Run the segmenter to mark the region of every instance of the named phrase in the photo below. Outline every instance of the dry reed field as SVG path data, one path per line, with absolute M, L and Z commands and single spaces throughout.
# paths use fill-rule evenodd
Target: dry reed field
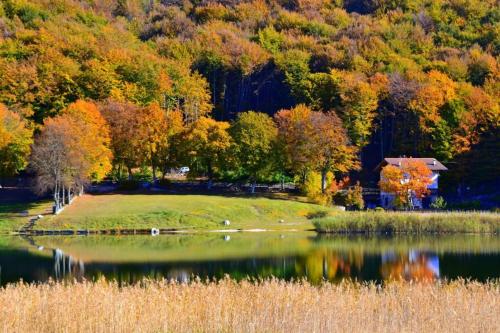
M 446 283 L 392 283 L 382 288 L 377 286 L 348 283 L 313 286 L 305 282 L 289 282 L 271 280 L 254 283 L 246 281 L 236 282 L 227 279 L 219 282 L 197 282 L 186 284 L 146 281 L 139 285 L 120 287 L 116 284 L 104 281 L 70 284 L 10 285 L 0 290 L 0 331 L 5 332 L 444 332 L 500 332 L 500 285 L 496 282 L 485 284 L 461 281 Z

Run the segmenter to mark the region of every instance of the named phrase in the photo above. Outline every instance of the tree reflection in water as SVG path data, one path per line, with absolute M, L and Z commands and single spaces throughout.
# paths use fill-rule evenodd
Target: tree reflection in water
M 325 281 L 338 282 L 344 279 L 381 282 L 388 280 L 426 280 L 468 278 L 483 281 L 500 277 L 498 262 L 500 255 L 500 240 L 496 238 L 474 237 L 454 237 L 449 239 L 425 238 L 384 238 L 338 237 L 324 238 L 295 235 L 284 237 L 278 234 L 261 235 L 233 234 L 229 242 L 220 236 L 171 236 L 160 238 L 138 237 L 90 237 L 86 238 L 52 237 L 29 238 L 27 248 L 0 247 L 1 285 L 21 280 L 35 282 L 53 280 L 94 280 L 102 277 L 125 284 L 139 282 L 144 279 L 165 279 L 188 283 L 194 276 L 203 279 L 218 279 L 229 276 L 235 280 L 274 277 L 287 280 L 306 279 L 315 285 Z
M 311 283 L 318 283 L 323 280 L 334 281 L 340 280 L 344 278 L 348 278 L 355 279 L 354 270 L 357 272 L 361 271 L 364 263 L 364 257 L 362 251 L 337 252 L 334 250 L 322 248 L 311 252 L 305 257 L 297 260 L 295 268 L 297 276 L 306 276 Z
M 344 251 L 338 251 L 327 249 L 318 249 L 311 252 L 307 255 L 297 260 L 295 266 L 296 275 L 306 277 L 313 283 L 319 283 L 322 281 L 339 281 L 346 278 L 354 280 L 363 280 L 367 278 L 379 280 L 406 280 L 431 281 L 440 278 L 439 259 L 437 255 L 430 253 L 413 250 L 406 252 L 397 252 L 389 251 L 381 254 L 381 261 L 370 258 L 362 250 Z M 371 270 L 372 267 L 364 267 L 373 265 L 374 263 L 376 272 Z M 364 264 L 368 261 L 367 265 Z
M 84 279 L 85 270 L 84 261 L 76 259 L 70 255 L 66 255 L 61 249 L 57 248 L 53 250 L 54 267 L 54 271 L 55 279 L 59 281 L 65 279 L 74 279 L 80 281 Z

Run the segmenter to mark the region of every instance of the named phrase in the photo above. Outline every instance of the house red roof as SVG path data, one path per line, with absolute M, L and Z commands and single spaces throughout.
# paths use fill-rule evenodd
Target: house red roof
M 386 158 L 381 162 L 377 168 L 378 169 L 379 169 L 389 164 L 395 166 L 400 166 L 403 161 L 408 160 L 419 160 L 424 162 L 430 170 L 435 171 L 444 171 L 448 170 L 443 164 L 434 158 L 414 158 L 399 157 L 395 158 Z

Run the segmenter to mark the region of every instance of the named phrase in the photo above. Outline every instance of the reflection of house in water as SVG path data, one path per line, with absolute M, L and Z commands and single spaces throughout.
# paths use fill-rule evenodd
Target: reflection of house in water
M 64 252 L 60 249 L 57 248 L 53 250 L 54 265 L 54 269 L 55 279 L 59 280 L 67 278 L 71 278 L 79 280 L 83 280 L 85 269 L 83 261 L 76 259 L 69 255 L 64 254 Z
M 410 250 L 407 255 L 405 254 L 397 254 L 391 251 L 382 254 L 381 274 L 384 279 L 393 280 L 411 280 L 428 281 L 440 278 L 439 259 L 437 255 L 414 250 Z

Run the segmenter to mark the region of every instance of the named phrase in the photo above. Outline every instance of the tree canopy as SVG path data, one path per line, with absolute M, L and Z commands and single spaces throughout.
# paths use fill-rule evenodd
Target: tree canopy
M 296 155 L 285 151 L 280 168 L 295 173 L 320 172 L 306 138 L 319 130 L 308 117 L 321 119 L 316 122 L 334 124 L 337 129 L 320 140 L 335 132 L 335 140 L 367 170 L 372 170 L 384 157 L 403 155 L 436 157 L 445 162 L 472 165 L 477 157 L 488 153 L 498 137 L 500 122 L 500 96 L 499 69 L 500 39 L 498 31 L 500 11 L 496 0 L 476 0 L 332 1 L 247 0 L 207 1 L 55 0 L 9 0 L 0 2 L 0 100 L 8 110 L 10 118 L 21 123 L 17 143 L 5 146 L 1 152 L 2 175 L 24 169 L 31 136 L 44 136 L 44 127 L 71 108 L 80 112 L 82 101 L 97 104 L 109 126 L 114 172 L 148 166 L 165 170 L 181 163 L 180 152 L 200 150 L 183 148 L 179 138 L 190 137 L 196 127 L 213 120 L 218 122 L 208 127 L 221 129 L 225 123 L 238 119 L 238 114 L 252 110 L 273 116 L 279 128 L 277 150 L 294 148 Z M 492 168 L 480 174 L 450 167 L 449 176 L 454 182 L 471 184 L 498 177 L 498 169 Z M 95 165 L 90 169 L 100 178 L 109 166 Z M 346 162 L 350 170 L 358 168 L 357 163 Z M 288 125 L 290 136 L 282 135 Z

